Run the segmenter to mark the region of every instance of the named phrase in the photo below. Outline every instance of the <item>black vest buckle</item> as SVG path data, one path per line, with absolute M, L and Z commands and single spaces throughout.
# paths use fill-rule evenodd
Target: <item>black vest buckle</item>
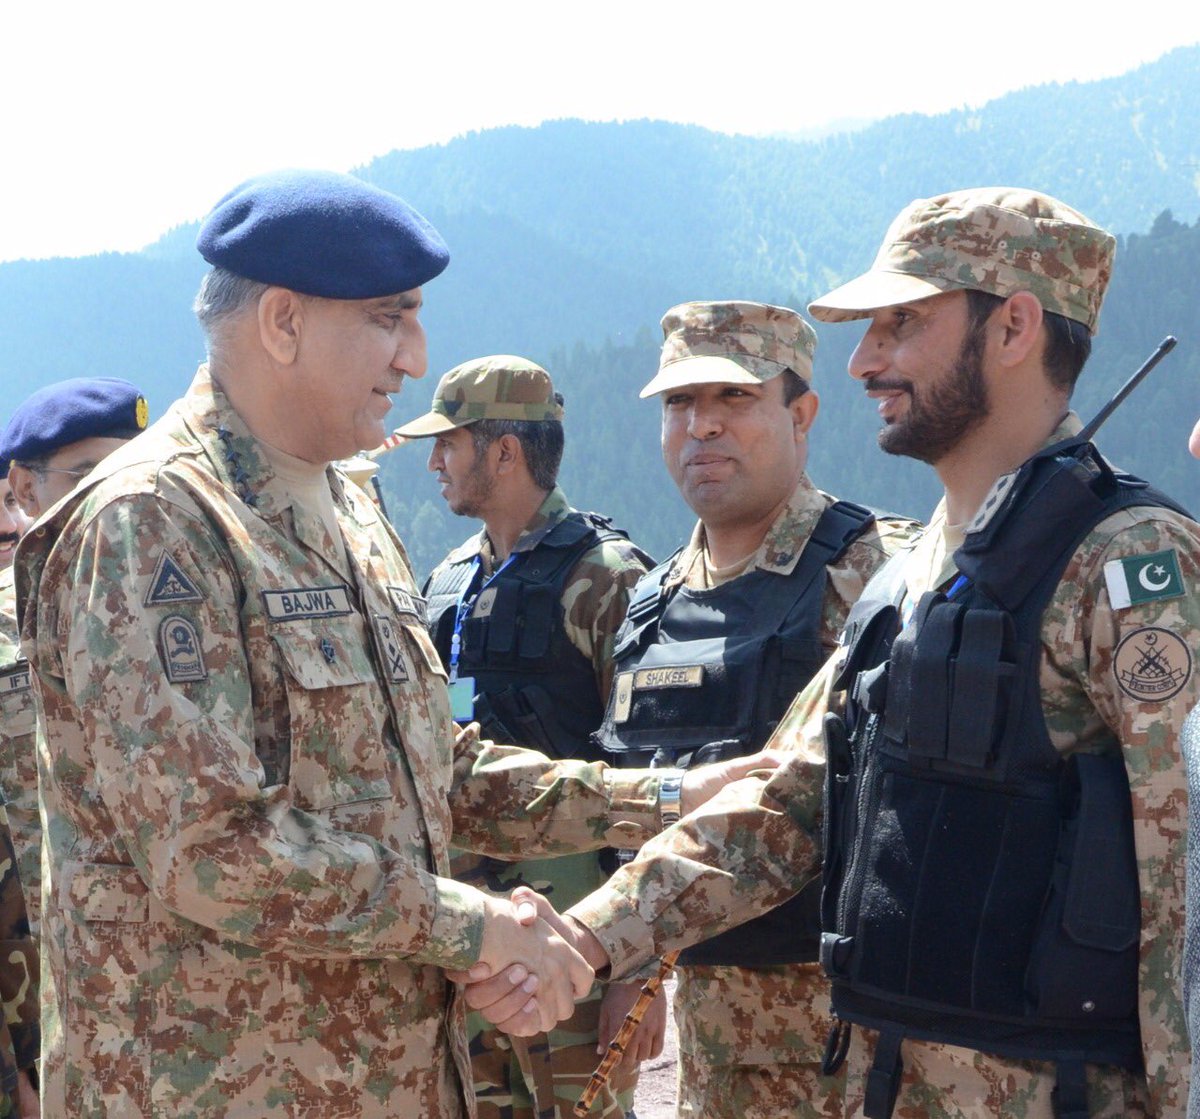
M 821 1075 L 830 1076 L 836 1074 L 843 1064 L 847 1055 L 851 1037 L 852 1023 L 835 1018 L 828 1035 L 821 1065 Z

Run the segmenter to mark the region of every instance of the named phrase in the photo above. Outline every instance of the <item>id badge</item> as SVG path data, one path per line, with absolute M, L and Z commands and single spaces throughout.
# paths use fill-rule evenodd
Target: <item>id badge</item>
M 448 685 L 452 718 L 456 723 L 465 724 L 471 722 L 474 717 L 474 706 L 475 682 L 473 677 L 461 677 Z

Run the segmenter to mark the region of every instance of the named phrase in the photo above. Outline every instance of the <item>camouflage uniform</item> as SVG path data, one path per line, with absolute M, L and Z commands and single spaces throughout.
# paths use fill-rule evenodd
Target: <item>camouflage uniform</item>
M 441 969 L 467 966 L 479 957 L 484 917 L 479 895 L 446 877 L 450 835 L 474 849 L 558 852 L 605 844 L 638 845 L 656 826 L 657 781 L 481 742 L 469 728 L 453 740 L 444 677 L 420 619 L 415 586 L 400 541 L 357 488 L 328 471 L 344 552 L 315 513 L 293 503 L 246 426 L 203 368 L 188 393 L 158 424 L 114 455 L 44 523 L 30 530 L 18 562 L 23 647 L 35 669 L 48 749 L 39 758 L 50 872 L 42 936 L 58 999 L 43 1061 L 45 1113 L 52 1116 L 173 1116 L 458 1117 L 470 1113 L 466 1043 L 460 1006 Z
M 1166 508 L 1126 508 L 1100 522 L 1076 547 L 1041 619 L 1038 686 L 1049 737 L 1060 754 L 1121 752 L 1130 787 L 1141 913 L 1138 1004 L 1144 1075 L 1088 1065 L 1087 1092 L 1091 1117 L 1183 1117 L 1190 1073 L 1186 1025 L 1178 989 L 1182 951 L 1187 787 L 1178 745 L 1179 731 L 1200 690 L 1191 652 L 1200 622 L 1200 525 Z M 645 847 L 640 857 L 572 912 L 600 938 L 618 976 L 662 951 L 692 943 L 781 902 L 817 873 L 825 762 L 822 717 L 845 706 L 832 687 L 839 667 L 835 656 L 798 697 L 771 742 L 794 756 L 768 779 L 740 781 Z M 1094 333 L 1116 241 L 1081 215 L 1048 196 L 1011 188 L 983 188 L 915 201 L 892 224 L 872 268 L 809 306 L 824 321 L 846 321 L 946 292 L 976 289 L 1003 298 L 1030 291 L 1046 310 L 1081 323 Z M 1057 1070 L 1048 1062 L 1004 1059 L 964 1048 L 909 1039 L 903 1042 L 904 1074 L 894 1114 L 905 1119 L 958 1119 L 987 1116 L 1050 1119 Z M 1180 578 L 1178 594 L 1113 600 L 1104 568 L 1173 551 Z M 946 588 L 954 572 L 942 508 L 904 564 L 909 602 L 925 590 Z M 850 1045 L 845 1116 L 859 1116 L 876 1039 L 870 1030 L 854 1029 Z M 1136 658 L 1149 629 L 1180 684 L 1171 694 L 1138 687 Z M 983 511 L 999 503 L 1011 476 L 1003 476 L 982 504 Z M 1080 430 L 1070 415 L 1047 442 Z
M 549 1033 L 517 1040 L 488 1025 L 480 1014 L 467 1015 L 477 1109 L 481 1119 L 514 1119 L 555 1116 L 567 1119 L 597 1064 L 596 1046 L 603 987 L 597 983 L 585 999 L 577 1003 L 574 1015 Z M 601 542 L 585 553 L 568 575 L 561 599 L 566 637 L 592 665 L 601 702 L 606 700 L 612 681 L 612 640 L 624 617 L 629 593 L 646 569 L 633 546 L 610 540 Z M 560 910 L 581 899 L 604 882 L 607 876 L 594 852 L 502 864 L 460 852 L 451 863 L 456 878 L 503 895 L 523 883 L 547 895 Z M 572 511 L 564 493 L 557 487 L 550 492 L 513 547 L 513 554 L 529 551 Z M 620 1071 L 593 1105 L 594 1116 L 619 1117 L 632 1107 L 638 1070 Z M 492 574 L 491 545 L 485 529 L 452 552 L 443 563 L 459 563 L 481 556 L 485 576 Z
M 844 1074 L 821 1076 L 820 1067 L 829 1027 L 829 987 L 818 963 L 747 967 L 691 965 L 678 968 L 674 1010 L 679 1033 L 678 1115 L 703 1119 L 766 1119 L 784 1114 L 820 1116 L 840 1114 L 845 1086 Z M 908 520 L 880 518 L 828 570 L 818 637 L 828 656 L 833 652 L 847 614 L 872 574 L 915 535 L 916 525 Z M 805 474 L 744 570 L 760 569 L 787 576 L 794 568 L 821 514 L 835 500 L 817 490 Z M 667 581 L 703 587 L 704 526 L 698 523 L 690 541 L 677 559 Z
M 32 933 L 38 934 L 41 902 L 41 828 L 38 804 L 36 711 L 27 663 L 20 656 L 14 587 L 14 570 L 10 568 L 0 574 L 0 786 L 8 816 L 12 842 L 17 854 L 17 866 L 26 898 L 26 908 Z
M 1186 785 L 1177 746 L 1177 730 L 1200 694 L 1200 680 L 1190 664 L 1185 687 L 1164 702 L 1139 698 L 1118 684 L 1113 656 L 1125 637 L 1146 626 L 1165 629 L 1192 645 L 1200 620 L 1200 527 L 1167 509 L 1137 509 L 1120 512 L 1099 524 L 1077 548 L 1043 617 L 1040 677 L 1043 710 L 1054 744 L 1063 753 L 1121 747 L 1132 791 L 1142 912 L 1139 1008 L 1146 1076 L 1088 1066 L 1088 1089 L 1093 1118 L 1183 1116 L 1189 1079 L 1187 1033 L 1177 986 L 1182 949 Z M 572 911 L 601 938 L 619 976 L 651 956 L 694 941 L 776 904 L 817 872 L 819 855 L 813 838 L 820 818 L 824 760 L 820 721 L 827 710 L 841 710 L 840 697 L 831 691 L 838 660 L 834 657 L 798 698 L 771 742 L 795 756 L 768 781 L 740 782 L 645 848 L 634 865 Z M 895 1113 L 905 1119 L 965 1119 L 982 1116 L 1049 1119 L 1056 1071 L 1052 1065 L 1003 1059 L 947 1045 L 905 1041 L 905 1075 Z M 1110 604 L 1103 570 L 1106 561 L 1172 549 L 1177 555 L 1186 595 L 1117 609 Z M 909 595 L 948 585 L 954 572 L 947 559 L 954 548 L 941 545 L 944 513 L 939 508 L 905 565 Z M 860 1116 L 874 1039 L 870 1031 L 854 1029 L 848 1061 L 848 1090 L 843 1116 Z M 1073 415 L 1050 440 L 1079 430 Z
M 24 866 L 19 869 L 11 835 L 13 828 L 9 813 L 32 802 L 32 820 L 37 823 L 37 791 L 36 768 L 30 777 L 28 770 L 35 762 L 35 712 L 28 667 L 21 658 L 16 631 L 14 580 L 12 567 L 0 572 L 0 746 L 2 752 L 0 776 L 7 805 L 0 806 L 0 997 L 4 1012 L 0 1024 L 0 1117 L 10 1113 L 15 1096 L 17 1069 L 32 1067 L 38 1058 L 40 1039 L 38 1019 L 38 960 L 36 942 L 31 933 L 23 887 Z M 32 852 L 35 859 L 41 856 L 36 841 Z M 32 881 L 41 881 L 36 871 Z

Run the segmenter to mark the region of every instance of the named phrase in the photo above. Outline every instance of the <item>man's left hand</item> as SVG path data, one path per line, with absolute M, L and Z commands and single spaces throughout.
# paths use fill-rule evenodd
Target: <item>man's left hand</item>
M 645 1060 L 657 1057 L 663 1052 L 667 1021 L 667 1001 L 661 987 L 651 1002 L 636 1031 L 626 1047 L 620 1066 L 629 1070 Z M 599 1017 L 597 1054 L 602 1056 L 620 1028 L 644 985 L 639 982 L 616 982 L 608 986 L 603 997 Z
M 755 754 L 701 766 L 687 771 L 684 776 L 680 792 L 680 810 L 682 815 L 686 815 L 702 805 L 729 783 L 745 777 L 757 771 L 772 771 L 784 761 L 784 755 L 768 749 Z

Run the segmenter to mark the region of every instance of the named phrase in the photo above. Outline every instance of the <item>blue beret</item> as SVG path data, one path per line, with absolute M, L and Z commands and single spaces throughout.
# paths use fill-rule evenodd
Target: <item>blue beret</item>
M 62 447 L 93 437 L 132 438 L 146 427 L 148 419 L 147 402 L 136 387 L 128 382 L 118 378 L 74 378 L 49 385 L 33 393 L 14 411 L 0 437 L 0 478 L 6 477 L 12 461 L 27 462 L 51 455 Z
M 289 170 L 253 177 L 227 194 L 204 220 L 197 238 L 197 248 L 207 262 L 246 278 L 319 297 L 342 299 L 369 299 L 418 288 L 441 273 L 449 262 L 449 250 L 433 226 L 402 199 L 349 175 L 327 171 Z

